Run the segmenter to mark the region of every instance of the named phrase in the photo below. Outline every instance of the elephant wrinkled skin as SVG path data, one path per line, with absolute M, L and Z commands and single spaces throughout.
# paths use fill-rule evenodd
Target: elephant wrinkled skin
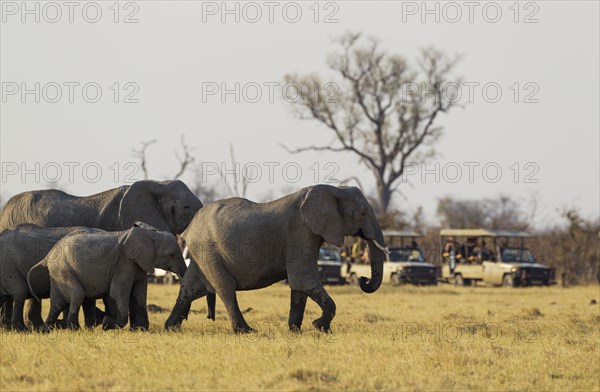
M 62 238 L 73 231 L 81 229 L 83 227 L 70 227 L 46 228 L 31 224 L 23 224 L 12 228 L 6 229 L 0 233 L 0 301 L 3 302 L 13 298 L 13 309 L 11 323 L 12 328 L 16 330 L 25 330 L 26 328 L 23 317 L 23 308 L 25 300 L 31 297 L 27 281 L 27 274 L 30 268 L 43 259 L 56 243 Z M 36 330 L 43 326 L 41 315 L 41 304 L 37 299 L 32 299 L 32 303 L 28 310 L 28 318 Z M 48 299 L 50 287 L 50 280 L 48 275 L 39 277 L 39 281 L 34 283 L 38 286 L 44 287 L 48 294 L 42 296 Z
M 142 221 L 160 230 L 178 234 L 185 230 L 198 210 L 203 207 L 201 202 L 182 181 L 158 181 L 144 180 L 88 196 L 80 197 L 71 195 L 59 190 L 45 190 L 31 191 L 18 194 L 9 199 L 0 213 L 0 231 L 24 223 L 31 223 L 46 227 L 58 227 L 81 226 L 113 231 L 127 230 L 137 221 Z M 5 297 L 0 305 L 2 314 L 2 324 L 9 326 L 13 307 L 11 298 Z M 34 319 L 41 319 L 41 311 L 31 299 L 28 304 L 28 312 Z
M 378 289 L 382 280 L 384 254 L 383 249 L 383 235 L 372 209 L 361 191 L 355 187 L 336 187 L 325 185 L 315 185 L 268 203 L 255 203 L 245 199 L 233 198 L 210 203 L 197 213 L 190 225 L 182 235 L 198 268 L 197 273 L 184 277 L 175 307 L 165 326 L 169 328 L 177 326 L 187 315 L 191 301 L 207 292 L 215 291 L 223 301 L 235 332 L 248 332 L 253 331 L 244 319 L 237 303 L 236 291 L 263 288 L 287 278 L 291 289 L 291 306 L 288 325 L 293 330 L 300 330 L 306 303 L 308 296 L 321 307 L 323 315 L 312 323 L 319 330 L 328 331 L 336 310 L 335 304 L 322 285 L 318 270 L 317 260 L 319 249 L 323 242 L 341 246 L 345 235 L 359 236 L 367 240 L 371 257 L 371 279 L 361 277 L 360 286 L 364 292 L 371 293 Z
M 45 289 L 35 285 L 37 275 L 49 273 L 51 284 L 50 296 L 51 304 L 46 324 L 50 328 L 56 323 L 58 315 L 68 306 L 69 310 L 67 321 L 72 328 L 79 328 L 78 316 L 80 306 L 84 306 L 85 325 L 89 327 L 95 325 L 95 314 L 92 300 L 103 298 L 108 305 L 106 315 L 102 323 L 104 329 L 121 328 L 127 324 L 130 300 L 135 302 L 137 311 L 135 315 L 137 328 L 148 329 L 148 316 L 146 307 L 147 285 L 147 273 L 153 272 L 155 267 L 171 271 L 182 277 L 187 269 L 175 237 L 172 233 L 134 227 L 126 231 L 111 232 L 87 228 L 74 231 L 60 240 L 52 249 L 43 260 L 29 270 L 28 281 L 32 294 L 36 295 Z

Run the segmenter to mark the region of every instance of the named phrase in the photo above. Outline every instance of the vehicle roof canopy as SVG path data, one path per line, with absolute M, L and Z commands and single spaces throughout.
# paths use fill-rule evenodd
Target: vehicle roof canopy
M 386 237 L 423 237 L 423 235 L 417 233 L 417 232 L 410 230 L 384 230 L 383 232 L 383 236 Z
M 533 237 L 532 235 L 526 232 L 517 230 L 497 230 L 475 229 L 442 229 L 440 232 L 440 236 L 446 236 L 469 237 L 513 237 L 524 238 Z

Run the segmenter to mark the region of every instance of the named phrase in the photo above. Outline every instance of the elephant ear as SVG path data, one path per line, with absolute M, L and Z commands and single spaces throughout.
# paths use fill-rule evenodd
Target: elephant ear
M 159 230 L 170 231 L 165 218 L 160 201 L 160 197 L 162 192 L 160 184 L 153 181 L 143 180 L 145 181 L 138 181 L 131 185 L 122 197 L 119 208 L 119 219 L 122 229 L 126 229 L 131 228 L 136 221 L 141 221 Z
M 123 243 L 123 250 L 126 260 L 137 263 L 144 271 L 150 274 L 154 272 L 156 255 L 156 247 L 154 242 L 150 235 L 143 229 L 135 227 L 130 229 Z
M 337 196 L 337 188 L 325 185 L 315 185 L 309 189 L 305 196 L 300 208 L 304 220 L 314 234 L 321 236 L 327 242 L 340 247 L 344 242 L 343 219 L 341 203 Z

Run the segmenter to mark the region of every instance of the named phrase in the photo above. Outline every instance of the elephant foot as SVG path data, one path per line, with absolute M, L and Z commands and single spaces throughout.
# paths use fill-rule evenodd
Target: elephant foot
M 181 324 L 176 324 L 168 325 L 170 324 L 165 324 L 165 330 L 168 331 L 180 331 L 181 329 Z
M 56 328 L 61 329 L 65 329 L 69 328 L 69 325 L 67 321 L 65 320 L 58 320 L 55 325 Z
M 299 333 L 301 332 L 301 327 L 300 325 L 290 324 L 289 326 L 289 330 L 290 332 Z
M 330 333 L 331 331 L 330 325 L 330 321 L 326 321 L 321 318 L 314 320 L 312 324 L 314 328 L 316 328 L 318 331 L 326 333 Z
M 29 329 L 22 323 L 13 323 L 11 327 L 12 330 L 18 332 L 29 332 Z
M 41 332 L 45 334 L 50 333 L 53 328 L 53 326 L 50 326 L 46 324 L 45 323 L 42 327 Z
M 254 329 L 247 325 L 244 326 L 239 326 L 234 328 L 234 332 L 238 334 L 244 334 L 255 333 L 258 331 Z
M 171 315 L 167 320 L 165 323 L 165 330 L 170 331 L 180 330 L 183 320 L 187 318 L 183 317 L 179 317 Z
M 145 332 L 149 331 L 149 326 L 145 325 L 137 325 L 133 326 L 130 326 L 130 331 L 136 332 L 139 331 L 141 332 Z
M 117 327 L 115 322 L 109 317 L 104 317 L 102 321 L 102 329 L 105 330 L 111 330 L 116 328 Z

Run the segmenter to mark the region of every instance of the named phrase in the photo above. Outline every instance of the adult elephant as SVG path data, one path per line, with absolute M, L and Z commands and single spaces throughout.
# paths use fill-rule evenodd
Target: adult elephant
M 0 303 L 10 300 L 14 302 L 11 323 L 12 329 L 22 331 L 27 329 L 23 319 L 23 306 L 26 299 L 31 298 L 30 291 L 27 281 L 27 274 L 32 267 L 44 258 L 57 242 L 65 236 L 74 231 L 83 229 L 83 227 L 64 227 L 48 228 L 30 224 L 24 224 L 3 230 L 0 234 Z M 33 299 L 30 304 L 28 318 L 35 329 L 41 329 L 44 323 L 41 317 L 41 304 L 39 299 Z M 40 276 L 36 285 L 47 286 L 49 296 L 50 279 L 47 273 L 45 276 Z
M 118 231 L 130 229 L 135 221 L 142 221 L 159 230 L 179 234 L 187 227 L 198 210 L 204 206 L 201 202 L 182 181 L 162 181 L 142 180 L 129 185 L 108 190 L 104 192 L 82 197 L 71 195 L 59 190 L 43 190 L 24 192 L 9 199 L 0 214 L 0 230 L 24 223 L 31 223 L 47 227 L 83 226 L 111 231 Z M 12 315 L 12 301 L 7 299 L 2 306 L 2 323 L 7 325 Z
M 174 309 L 166 324 L 167 328 L 175 326 L 186 316 L 194 293 L 215 291 L 224 303 L 235 332 L 247 333 L 253 331 L 244 319 L 237 303 L 236 291 L 259 289 L 287 278 L 291 289 L 291 306 L 288 325 L 291 330 L 300 330 L 308 296 L 322 308 L 322 315 L 312 323 L 319 330 L 328 332 L 336 310 L 335 304 L 321 283 L 317 262 L 320 247 L 324 241 L 338 246 L 342 245 L 345 235 L 359 236 L 367 240 L 371 257 L 371 280 L 361 276 L 360 285 L 363 292 L 372 293 L 378 289 L 382 281 L 384 253 L 383 235 L 372 209 L 361 191 L 355 187 L 336 187 L 325 185 L 315 185 L 268 203 L 255 203 L 245 199 L 233 198 L 211 203 L 198 212 L 194 219 L 182 235 L 199 269 L 197 275 L 202 284 L 185 277 Z M 193 283 L 197 284 L 195 290 L 188 287 Z
M 203 206 L 200 201 L 182 181 L 162 181 L 142 180 L 130 185 L 112 189 L 94 195 L 81 197 L 71 195 L 59 190 L 42 190 L 25 192 L 17 195 L 8 200 L 0 215 L 0 230 L 24 223 L 31 223 L 47 227 L 81 226 L 112 231 L 128 230 L 135 221 L 142 221 L 159 230 L 178 234 L 184 231 L 198 210 Z

